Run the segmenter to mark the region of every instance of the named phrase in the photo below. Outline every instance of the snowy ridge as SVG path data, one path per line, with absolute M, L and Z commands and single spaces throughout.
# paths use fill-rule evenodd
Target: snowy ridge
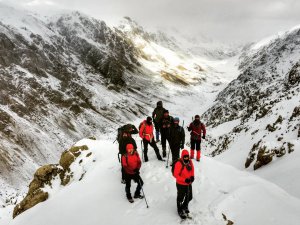
M 236 64 L 239 50 L 217 44 L 210 40 L 203 43 L 164 31 L 149 32 L 127 17 L 120 27 L 109 27 L 102 21 L 94 19 L 79 12 L 63 13 L 47 19 L 0 4 L 0 63 L 0 207 L 0 225 L 43 225 L 64 224 L 80 225 L 144 223 L 149 224 L 180 224 L 176 211 L 176 190 L 174 178 L 162 162 L 156 161 L 153 151 L 149 149 L 149 162 L 143 164 L 141 173 L 145 183 L 144 189 L 150 208 L 145 207 L 143 200 L 137 200 L 131 206 L 125 198 L 124 186 L 120 184 L 120 166 L 116 158 L 117 144 L 113 144 L 116 129 L 121 124 L 130 122 L 136 125 L 154 108 L 157 100 L 162 100 L 172 116 L 179 116 L 185 128 L 194 115 L 203 113 L 202 120 L 208 127 L 207 141 L 202 142 L 203 153 L 217 158 L 203 157 L 200 163 L 196 163 L 196 180 L 193 187 L 195 197 L 190 206 L 193 220 L 182 222 L 188 224 L 209 224 L 213 225 L 230 224 L 227 219 L 237 224 L 276 225 L 287 224 L 296 225 L 300 219 L 300 176 L 298 172 L 300 156 L 300 54 L 300 32 L 297 27 L 277 37 L 246 48 L 240 59 L 239 72 Z M 11 221 L 12 209 L 25 197 L 26 187 L 34 171 L 42 165 L 57 162 L 63 150 L 75 144 L 87 145 L 89 149 L 73 162 L 67 175 L 72 174 L 69 183 L 63 185 L 57 176 L 42 191 L 49 194 L 48 200 L 24 212 Z M 99 141 L 83 138 L 96 137 Z
M 138 77 L 131 73 L 138 67 L 131 45 L 101 22 L 76 12 L 67 15 L 54 17 L 51 24 L 47 24 L 34 15 L 1 4 L 0 11 L 1 18 L 0 29 L 0 48 L 3 53 L 0 59 L 0 84 L 1 88 L 0 113 L 1 141 L 0 146 L 1 154 L 0 158 L 2 174 L 0 184 L 7 186 L 22 186 L 38 166 L 56 160 L 65 147 L 84 137 L 105 135 L 110 129 L 123 121 L 135 118 L 135 116 L 146 112 L 143 101 L 149 102 L 149 98 L 153 96 L 143 82 L 151 83 L 150 76 Z M 141 88 L 145 91 L 138 95 L 134 94 Z M 136 98 L 134 105 L 127 99 Z M 97 57 L 102 59 L 95 62 L 91 58 L 97 59 Z M 129 90 L 123 87 L 127 82 Z
M 237 79 L 233 80 L 224 90 L 219 93 L 214 106 L 202 115 L 210 126 L 212 136 L 210 140 L 210 153 L 214 156 L 219 155 L 218 157 L 222 162 L 226 162 L 240 169 L 248 168 L 249 171 L 255 170 L 273 161 L 272 164 L 277 162 L 287 167 L 282 171 L 283 166 L 278 167 L 272 166 L 274 172 L 278 177 L 273 176 L 268 169 L 260 168 L 256 173 L 282 187 L 290 193 L 298 197 L 300 196 L 299 188 L 299 184 L 294 182 L 292 186 L 285 177 L 287 172 L 295 181 L 300 178 L 298 174 L 293 172 L 298 160 L 296 153 L 299 148 L 300 134 L 300 119 L 299 115 L 300 97 L 300 76 L 299 69 L 300 57 L 299 53 L 300 33 L 299 29 L 295 28 L 272 40 L 260 46 L 255 53 L 251 52 L 245 52 L 239 67 L 241 72 Z M 227 132 L 220 133 L 221 127 L 226 127 Z M 264 170 L 269 171 L 264 174 Z
M 14 8 L 6 5 L 2 3 L 0 3 L 0 21 L 3 25 L 8 26 L 14 30 L 14 31 L 19 33 L 28 41 L 32 42 L 32 38 L 30 36 L 32 33 L 38 35 L 42 36 L 45 41 L 51 42 L 51 38 L 54 34 L 55 35 L 52 31 L 47 28 L 45 23 L 39 19 L 32 13 L 30 11 L 26 11 Z M 1 30 L 3 28 L 1 27 L 0 27 Z
M 92 153 L 89 164 L 79 165 L 79 159 L 75 161 L 72 170 L 81 174 L 82 169 L 86 172 L 84 178 L 80 181 L 76 177 L 71 185 L 61 188 L 54 185 L 50 193 L 50 199 L 19 215 L 10 225 L 24 224 L 39 225 L 63 224 L 67 222 L 76 225 L 86 224 L 95 225 L 100 223 L 111 224 L 126 224 L 130 223 L 139 224 L 142 220 L 144 224 L 179 224 L 181 220 L 176 217 L 176 192 L 175 181 L 171 174 L 170 169 L 166 169 L 164 163 L 155 160 L 154 152 L 150 152 L 150 162 L 142 164 L 141 175 L 145 183 L 144 190 L 150 206 L 148 210 L 143 200 L 136 200 L 132 205 L 127 202 L 125 195 L 124 186 L 119 183 L 119 165 L 116 158 L 116 146 L 106 141 L 82 140 L 75 145 L 79 146 L 87 145 Z M 300 200 L 290 196 L 284 191 L 273 184 L 256 177 L 248 173 L 239 171 L 232 167 L 203 156 L 201 164 L 195 162 L 196 178 L 193 186 L 194 198 L 190 205 L 193 221 L 185 221 L 189 224 L 205 224 L 217 225 L 225 224 L 222 214 L 236 224 L 284 224 L 287 217 L 290 225 L 296 225 L 299 219 Z M 132 185 L 132 192 L 136 185 Z
M 29 181 L 35 169 L 44 164 L 56 161 L 62 151 L 81 138 L 93 136 L 101 137 L 115 131 L 116 127 L 123 123 L 134 120 L 142 115 L 146 115 L 155 105 L 158 98 L 166 102 L 174 101 L 172 96 L 179 97 L 181 101 L 185 101 L 185 95 L 193 100 L 200 101 L 196 95 L 200 93 L 202 101 L 208 104 L 222 87 L 235 77 L 236 72 L 227 77 L 224 65 L 231 63 L 236 59 L 216 60 L 207 60 L 203 58 L 194 57 L 182 50 L 175 51 L 176 40 L 171 41 L 168 36 L 162 33 L 158 36 L 147 38 L 147 32 L 128 33 L 107 26 L 104 21 L 96 20 L 79 12 L 60 13 L 49 18 L 45 18 L 35 14 L 1 4 L 0 11 L 0 49 L 3 53 L 0 58 L 0 135 L 1 139 L 0 148 L 0 168 L 2 172 L 0 183 L 4 190 L 9 187 L 21 187 Z M 153 58 L 144 58 L 141 49 L 137 47 L 138 41 L 145 44 L 145 49 L 151 53 Z M 207 94 L 198 89 L 199 82 Z M 188 91 L 185 86 L 189 87 Z

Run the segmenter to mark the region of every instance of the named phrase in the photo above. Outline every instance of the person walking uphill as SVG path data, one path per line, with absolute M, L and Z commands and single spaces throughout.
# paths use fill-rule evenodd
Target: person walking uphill
M 181 156 L 181 157 L 176 163 L 174 167 L 174 172 L 173 174 L 176 179 L 177 195 L 177 209 L 179 216 L 183 219 L 189 217 L 189 210 L 188 206 L 193 197 L 192 190 L 192 184 L 194 181 L 194 167 L 192 161 L 189 157 L 189 153 L 187 150 L 183 150 Z
M 133 180 L 137 183 L 137 187 L 134 196 L 134 198 L 143 198 L 143 197 L 140 193 L 143 183 L 143 182 L 139 174 L 139 171 L 141 167 L 141 161 L 139 155 L 137 151 L 135 151 L 134 146 L 131 144 L 127 144 L 126 149 L 127 153 L 123 155 L 122 156 L 122 165 L 124 169 L 125 178 L 126 184 L 125 188 L 126 196 L 129 202 L 132 203 L 135 201 L 132 198 L 132 197 L 130 189 L 131 185 L 131 180 Z
M 153 148 L 158 159 L 159 160 L 164 161 L 161 156 L 159 152 L 159 150 L 154 140 L 153 129 L 152 119 L 151 117 L 147 117 L 147 119 L 143 121 L 140 125 L 139 132 L 139 134 L 143 141 L 144 149 L 144 158 L 146 163 L 148 160 L 148 154 L 147 156 L 148 150 L 148 145 L 149 145 Z
M 206 130 L 205 126 L 200 120 L 200 116 L 196 114 L 195 119 L 190 125 L 189 124 L 188 131 L 191 131 L 190 136 L 191 134 L 191 149 L 190 156 L 192 160 L 194 157 L 194 153 L 196 147 L 197 154 L 196 159 L 198 161 L 200 161 L 201 153 L 201 135 L 204 140 L 206 135 Z
M 162 117 L 163 117 L 164 111 L 163 105 L 162 101 L 158 101 L 157 103 L 157 107 L 154 110 L 152 114 L 152 116 L 156 132 L 156 142 L 161 141 L 159 140 L 160 130 L 159 132 L 160 128 L 159 123 Z
M 171 125 L 170 132 L 170 146 L 172 154 L 172 164 L 179 158 L 180 150 L 184 148 L 185 138 L 185 133 L 183 127 L 179 126 L 179 122 L 180 122 L 178 117 L 175 117 L 174 120 L 173 124 Z
M 162 118 L 161 119 L 159 125 L 160 123 L 161 140 L 162 147 L 163 153 L 163 157 L 166 157 L 166 142 L 168 139 L 169 145 L 170 143 L 170 129 L 171 125 L 173 122 L 173 117 L 171 116 L 169 116 L 169 112 L 168 110 L 164 110 L 164 113 Z

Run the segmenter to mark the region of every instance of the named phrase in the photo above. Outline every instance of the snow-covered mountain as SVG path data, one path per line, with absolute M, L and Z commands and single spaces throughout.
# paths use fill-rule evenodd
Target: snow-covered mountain
M 125 19 L 119 27 L 108 27 L 104 22 L 90 17 L 79 12 L 68 12 L 49 17 L 43 17 L 21 9 L 17 9 L 0 3 L 0 137 L 0 153 L 1 186 L 22 187 L 27 184 L 36 168 L 48 163 L 57 161 L 62 151 L 77 141 L 85 137 L 94 136 L 98 137 L 105 136 L 115 131 L 120 124 L 128 122 L 147 114 L 151 108 L 155 106 L 157 100 L 172 101 L 169 95 L 180 96 L 196 96 L 199 92 L 196 86 L 202 82 L 207 84 L 212 97 L 217 93 L 217 89 L 229 82 L 234 76 L 224 77 L 219 68 L 225 61 L 206 59 L 192 55 L 184 50 L 175 40 L 162 32 L 158 34 L 148 33 L 141 27 L 129 18 Z M 183 87 L 191 85 L 195 87 L 187 89 Z M 203 96 L 204 101 L 210 101 Z
M 208 142 L 202 141 L 203 152 L 216 158 L 203 157 L 201 163 L 196 163 L 196 180 L 194 186 L 194 199 L 191 205 L 193 220 L 186 223 L 201 224 L 252 224 L 286 224 L 287 217 L 291 225 L 298 224 L 300 212 L 298 163 L 300 159 L 300 92 L 300 27 L 295 28 L 287 32 L 244 47 L 242 54 L 239 58 L 240 48 L 226 46 L 202 37 L 186 37 L 177 31 L 147 30 L 126 16 L 118 27 L 108 27 L 105 23 L 78 12 L 68 12 L 49 17 L 42 17 L 30 12 L 6 6 L 0 3 L 0 188 L 0 224 L 23 225 L 31 224 L 46 225 L 70 223 L 74 225 L 108 223 L 128 224 L 128 217 L 135 219 L 134 223 L 158 224 L 175 224 L 182 223 L 176 217 L 176 190 L 171 173 L 161 162 L 156 161 L 153 152 L 149 152 L 150 162 L 143 164 L 141 173 L 145 182 L 145 192 L 150 205 L 148 210 L 140 200 L 129 207 L 125 199 L 124 188 L 119 182 L 120 168 L 116 158 L 117 146 L 112 143 L 119 125 L 129 122 L 137 125 L 154 108 L 157 101 L 162 100 L 173 116 L 179 116 L 185 127 L 195 114 L 202 114 L 202 121 L 208 125 Z M 11 221 L 13 210 L 16 219 Z
M 245 167 L 249 170 L 255 170 L 268 163 L 278 163 L 278 166 L 272 167 L 273 173 L 268 169 L 256 172 L 260 175 L 283 187 L 291 193 L 299 197 L 300 195 L 300 185 L 295 181 L 300 179 L 299 174 L 294 172 L 299 162 L 300 132 L 300 28 L 296 27 L 291 30 L 271 38 L 266 39 L 258 43 L 248 46 L 240 58 L 240 75 L 227 86 L 224 90 L 219 93 L 213 106 L 202 115 L 204 119 L 210 127 L 212 136 L 210 142 L 210 153 L 214 156 L 221 154 L 219 157 L 223 161 L 231 164 L 241 169 Z
M 147 86 L 143 87 L 143 82 L 138 86 L 131 82 L 131 75 L 139 65 L 133 45 L 107 27 L 104 22 L 93 19 L 76 12 L 54 18 L 51 23 L 47 23 L 28 13 L 0 4 L 0 47 L 1 55 L 0 59 L 1 71 L 0 81 L 1 89 L 0 97 L 1 133 L 1 170 L 8 183 L 15 184 L 28 177 L 34 171 L 25 169 L 57 158 L 62 149 L 85 136 L 98 135 L 108 130 L 108 124 L 115 124 L 145 112 L 144 104 L 129 103 L 126 98 L 134 92 L 144 88 L 144 94 L 151 96 L 147 91 Z M 132 88 L 130 92 L 126 87 L 126 83 Z M 149 100 L 148 96 L 143 98 L 145 101 Z M 125 110 L 133 113 L 124 114 Z M 20 176 L 13 176 L 16 171 Z

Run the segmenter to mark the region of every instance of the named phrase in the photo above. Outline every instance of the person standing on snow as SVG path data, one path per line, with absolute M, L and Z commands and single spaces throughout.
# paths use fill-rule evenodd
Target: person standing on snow
M 156 132 L 156 142 L 159 142 L 160 141 L 159 137 L 160 133 L 160 128 L 159 123 L 162 117 L 163 117 L 164 111 L 163 105 L 162 101 L 158 101 L 157 103 L 157 107 L 154 110 L 152 114 L 152 116 Z
M 200 161 L 201 153 L 201 135 L 204 140 L 206 135 L 206 130 L 205 126 L 200 120 L 200 116 L 196 114 L 195 119 L 190 125 L 189 124 L 188 131 L 191 131 L 190 136 L 191 134 L 191 143 L 190 158 L 193 159 L 194 157 L 194 153 L 196 147 L 197 154 L 196 159 L 198 161 Z
M 174 121 L 170 128 L 170 146 L 172 154 L 172 165 L 180 156 L 180 149 L 182 149 L 184 148 L 185 138 L 185 133 L 183 127 L 179 126 L 179 122 L 180 122 L 178 117 L 175 117 L 173 121 Z
M 172 123 L 173 125 L 173 117 L 171 116 L 169 116 L 169 112 L 168 110 L 164 110 L 164 114 L 159 123 L 160 124 L 161 140 L 162 147 L 163 153 L 163 157 L 166 157 L 166 142 L 168 139 L 169 146 L 170 144 L 170 128 Z
M 147 156 L 148 150 L 148 145 L 149 145 L 153 148 L 158 159 L 159 160 L 163 161 L 163 160 L 159 152 L 159 150 L 154 140 L 153 129 L 152 118 L 148 116 L 146 120 L 145 120 L 140 124 L 139 133 L 139 134 L 143 141 L 144 149 L 144 158 L 146 163 L 148 160 L 148 154 Z
M 173 174 L 176 179 L 177 195 L 177 209 L 179 216 L 183 219 L 189 217 L 189 210 L 188 205 L 190 201 L 191 201 L 193 197 L 192 190 L 192 184 L 194 181 L 194 166 L 192 162 L 189 157 L 189 153 L 187 150 L 183 150 L 181 156 L 181 158 L 175 163 L 174 168 L 174 172 Z
M 124 171 L 126 184 L 125 188 L 126 196 L 129 202 L 133 204 L 134 201 L 132 197 L 130 189 L 131 185 L 131 180 L 133 180 L 137 183 L 137 187 L 134 196 L 134 198 L 143 198 L 143 197 L 140 193 L 143 183 L 143 182 L 139 174 L 140 174 L 141 162 L 139 155 L 137 151 L 135 151 L 134 146 L 131 144 L 127 144 L 126 149 L 127 153 L 123 155 L 122 156 L 122 160 L 121 160 Z
M 134 125 L 130 124 L 126 124 L 118 129 L 118 131 L 117 140 L 119 144 L 119 149 L 118 158 L 120 154 L 121 156 L 127 153 L 126 151 L 126 147 L 128 144 L 132 144 L 135 150 L 137 150 L 137 146 L 135 141 L 132 137 L 132 134 L 137 134 L 138 132 L 137 128 Z M 121 183 L 125 184 L 125 179 L 124 169 L 121 163 L 121 175 L 122 173 Z M 120 162 L 120 159 L 119 160 Z

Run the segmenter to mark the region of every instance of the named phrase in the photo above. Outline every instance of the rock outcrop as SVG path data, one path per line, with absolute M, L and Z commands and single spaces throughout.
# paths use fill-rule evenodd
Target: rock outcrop
M 85 144 L 84 146 L 74 146 L 68 150 L 64 151 L 60 159 L 59 164 L 54 164 L 46 165 L 41 167 L 35 172 L 34 177 L 31 183 L 30 183 L 28 192 L 24 199 L 19 203 L 15 207 L 13 213 L 13 219 L 15 217 L 39 203 L 47 200 L 49 196 L 48 192 L 42 190 L 47 186 L 51 186 L 54 179 L 59 178 L 60 180 L 60 184 L 64 186 L 68 184 L 72 177 L 72 172 L 69 168 L 79 155 L 84 151 L 88 150 L 88 148 Z

